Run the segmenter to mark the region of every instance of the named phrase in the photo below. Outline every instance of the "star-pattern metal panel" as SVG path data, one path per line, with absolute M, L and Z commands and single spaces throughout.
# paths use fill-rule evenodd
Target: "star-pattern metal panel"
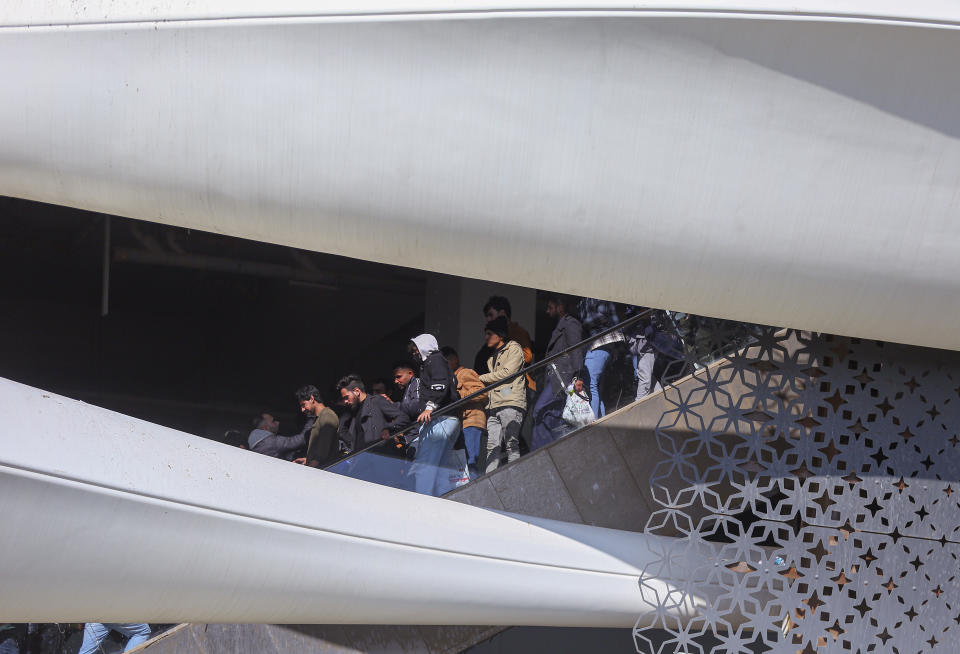
M 753 344 L 697 371 L 693 378 L 664 391 L 670 404 L 655 430 L 660 461 L 648 482 L 657 507 L 645 530 L 652 534 L 678 536 L 676 546 L 660 552 L 639 581 L 646 606 L 634 632 L 638 652 L 762 652 L 813 654 L 817 652 L 918 654 L 960 651 L 960 409 L 960 359 L 956 353 L 770 328 L 726 326 L 713 332 L 715 340 L 734 342 L 748 332 Z M 706 599 L 701 616 L 683 625 L 670 611 L 696 597 Z M 664 596 L 648 580 L 651 576 L 671 581 L 677 590 Z

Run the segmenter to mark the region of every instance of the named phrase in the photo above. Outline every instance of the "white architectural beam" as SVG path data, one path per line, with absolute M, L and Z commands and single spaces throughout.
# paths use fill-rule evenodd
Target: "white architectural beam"
M 0 14 L 0 60 L 8 62 L 0 105 L 0 193 L 434 271 L 749 321 L 946 348 L 960 349 L 960 146 L 959 5 L 954 2 L 767 2 L 634 5 L 370 3 L 6 2 Z
M 0 403 L 6 417 L 0 424 L 0 493 L 5 527 L 0 532 L 1 615 L 11 622 L 251 622 L 349 624 L 472 624 L 630 627 L 649 609 L 638 584 L 641 573 L 671 541 L 633 533 L 509 515 L 358 481 L 219 444 L 5 380 L 0 380 Z M 692 616 L 706 598 L 689 596 L 673 612 L 679 620 Z M 647 579 L 645 591 L 670 592 L 669 586 Z

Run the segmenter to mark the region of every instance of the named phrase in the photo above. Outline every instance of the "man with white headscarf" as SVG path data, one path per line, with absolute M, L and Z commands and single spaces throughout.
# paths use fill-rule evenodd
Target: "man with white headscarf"
M 434 417 L 433 412 L 459 399 L 456 380 L 439 348 L 436 338 L 429 334 L 421 334 L 411 340 L 410 352 L 415 360 L 420 361 L 419 380 L 419 414 L 416 420 L 421 424 L 415 458 L 410 470 L 416 492 L 433 495 L 440 495 L 452 489 L 455 485 L 456 471 L 450 467 L 451 453 L 460 433 L 460 423 L 456 416 L 448 415 Z

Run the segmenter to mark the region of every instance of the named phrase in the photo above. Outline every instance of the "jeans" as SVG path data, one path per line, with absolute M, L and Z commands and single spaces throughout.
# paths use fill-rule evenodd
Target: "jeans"
M 485 458 L 483 466 L 485 475 L 497 469 L 500 463 L 500 447 L 505 443 L 508 463 L 516 460 L 520 457 L 519 438 L 524 416 L 524 411 L 518 407 L 504 406 L 494 409 L 487 409 L 487 437 L 484 452 Z
M 413 478 L 415 492 L 431 495 L 440 495 L 451 489 L 447 479 L 451 471 L 442 468 L 441 465 L 456 442 L 460 427 L 459 420 L 450 415 L 432 419 L 420 429 L 418 445 L 415 458 L 409 473 Z
M 605 370 L 611 359 L 611 354 L 606 349 L 598 348 L 589 351 L 586 355 L 584 361 L 584 367 L 586 371 L 586 379 L 584 380 L 589 389 L 591 408 L 598 419 L 605 415 L 605 405 L 602 400 L 601 395 L 601 381 Z
M 16 639 L 12 637 L 5 637 L 0 634 L 0 654 L 19 654 L 20 651 L 18 643 Z
M 485 430 L 479 427 L 464 427 L 463 430 L 464 441 L 467 455 L 467 461 L 470 473 L 471 480 L 479 476 L 479 472 L 478 462 L 481 456 L 480 451 L 484 436 Z
M 85 623 L 83 638 L 78 654 L 94 654 L 98 649 L 100 645 L 107 637 L 112 629 L 130 638 L 124 650 L 128 651 L 148 640 L 151 634 L 149 625 L 141 623 L 137 624 L 133 623 L 126 624 L 112 623 Z
M 544 384 L 543 390 L 538 397 L 534 406 L 532 416 L 534 421 L 530 449 L 532 451 L 550 443 L 559 438 L 570 429 L 562 419 L 562 415 L 566 399 L 565 395 L 561 394 L 556 380 L 548 378 Z

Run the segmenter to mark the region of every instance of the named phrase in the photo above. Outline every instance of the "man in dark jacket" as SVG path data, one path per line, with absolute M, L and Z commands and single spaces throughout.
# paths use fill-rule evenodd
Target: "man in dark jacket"
M 412 339 L 411 353 L 421 361 L 419 373 L 419 414 L 416 419 L 421 425 L 415 459 L 409 474 L 414 478 L 414 488 L 416 492 L 433 495 L 444 494 L 455 486 L 459 476 L 452 451 L 460 433 L 460 422 L 456 416 L 449 415 L 433 417 L 432 413 L 458 399 L 456 388 L 456 380 L 445 357 L 440 353 L 436 338 L 429 334 L 422 334 Z M 463 457 L 464 467 L 467 460 Z
M 379 395 L 367 395 L 363 381 L 358 375 L 352 374 L 344 377 L 337 383 L 337 388 L 349 412 L 348 420 L 342 432 L 350 441 L 348 444 L 354 453 L 390 436 L 388 425 L 401 414 L 400 406 Z
M 584 353 L 582 349 L 570 353 L 547 365 L 546 375 L 542 383 L 543 388 L 533 408 L 533 416 L 534 422 L 531 443 L 531 450 L 537 449 L 562 436 L 569 429 L 561 418 L 566 396 L 564 392 L 582 366 Z M 564 296 L 552 296 L 547 300 L 547 313 L 550 318 L 557 320 L 546 351 L 545 358 L 549 358 L 573 346 L 582 340 L 582 331 L 581 322 L 567 312 L 571 302 Z
M 392 442 L 355 454 L 374 444 L 390 439 L 391 431 L 389 426 L 401 413 L 401 406 L 380 395 L 366 394 L 363 380 L 357 375 L 348 375 L 338 382 L 337 387 L 342 399 L 348 410 L 346 421 L 341 428 L 341 435 L 348 443 L 355 456 L 350 457 L 337 471 L 351 477 L 397 488 L 406 488 L 406 476 L 407 462 L 405 458 L 398 458 Z
M 401 409 L 400 415 L 391 421 L 388 426 L 392 435 L 414 423 L 421 411 L 419 389 L 420 382 L 416 369 L 420 366 L 410 362 L 403 361 L 394 365 L 394 384 L 402 394 L 398 403 Z M 405 440 L 410 441 L 415 437 L 415 432 L 408 433 Z
M 272 414 L 265 412 L 260 414 L 253 419 L 253 428 L 248 437 L 249 450 L 262 454 L 273 457 L 291 460 L 296 452 L 306 447 L 307 439 L 307 432 L 302 432 L 293 436 L 278 436 L 279 423 Z
M 661 379 L 668 364 L 682 357 L 682 347 L 674 330 L 665 328 L 668 321 L 663 311 L 657 311 L 629 326 L 625 334 L 633 360 L 634 375 L 637 382 L 636 401 L 649 394 L 662 390 Z M 646 310 L 645 307 L 626 305 L 624 312 L 625 320 Z

